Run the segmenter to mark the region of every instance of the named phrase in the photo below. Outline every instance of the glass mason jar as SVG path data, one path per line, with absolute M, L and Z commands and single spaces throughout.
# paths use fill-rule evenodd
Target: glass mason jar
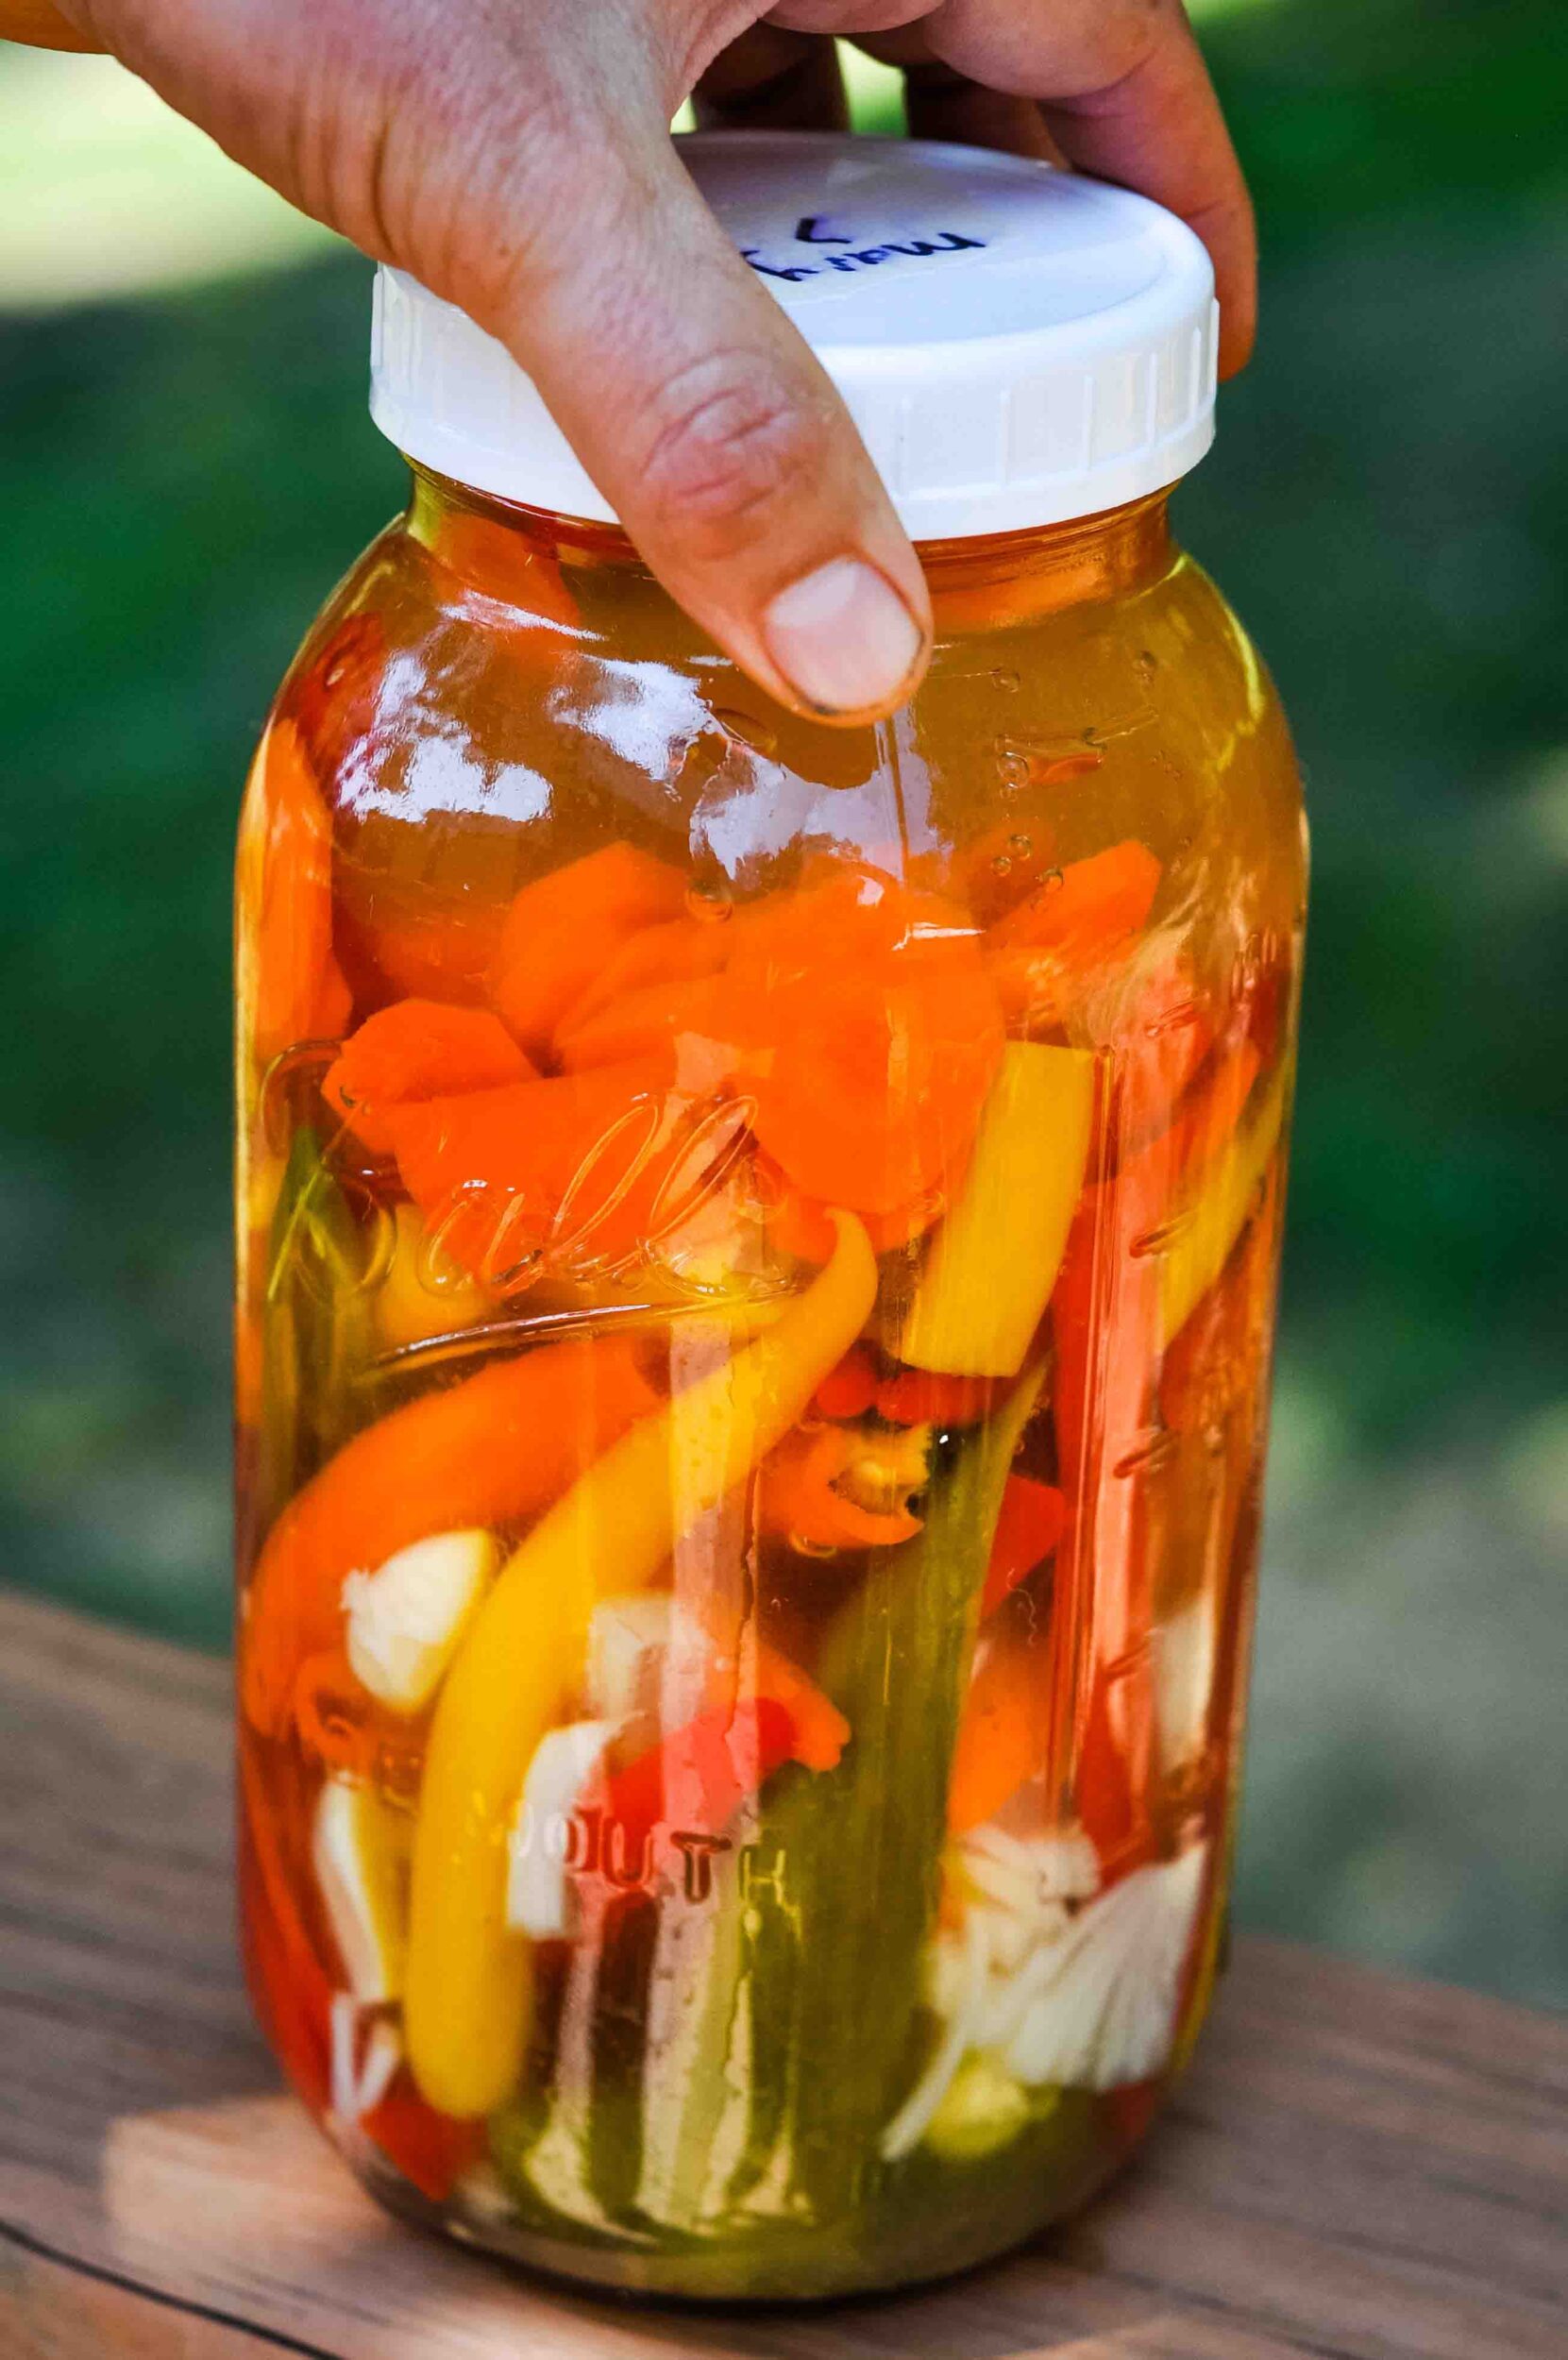
M 1081 2202 L 1141 2137 L 1193 2043 L 1221 1950 L 1250 1618 L 1304 896 L 1304 833 L 1290 739 L 1265 673 L 1221 596 L 1170 538 L 1167 486 L 1206 439 L 1208 303 L 1196 243 L 1136 198 L 1063 184 L 1039 168 L 929 150 L 812 143 L 813 199 L 796 144 L 748 142 L 707 172 L 749 251 L 830 200 L 902 266 L 877 302 L 917 304 L 929 341 L 972 282 L 919 266 L 1006 247 L 1011 273 L 1055 270 L 1087 203 L 1117 253 L 1156 232 L 1198 293 L 1155 324 L 1122 271 L 1125 350 L 1192 338 L 1191 417 L 1121 460 L 1063 464 L 1021 527 L 905 463 L 903 514 L 986 519 L 920 542 L 937 624 L 930 678 L 885 726 L 837 730 L 780 711 L 686 622 L 603 515 L 545 512 L 476 442 L 466 486 L 436 468 L 461 439 L 404 388 L 398 431 L 415 460 L 412 500 L 333 597 L 279 694 L 245 799 L 238 870 L 242 1876 L 249 1979 L 295 2089 L 369 2186 L 397 2212 L 576 2280 L 700 2297 L 814 2296 L 928 2278 L 993 2252 Z M 511 368 L 474 330 L 406 286 L 389 293 L 485 369 Z M 530 484 L 570 465 L 519 398 L 512 417 Z M 750 154 L 747 217 L 723 176 Z

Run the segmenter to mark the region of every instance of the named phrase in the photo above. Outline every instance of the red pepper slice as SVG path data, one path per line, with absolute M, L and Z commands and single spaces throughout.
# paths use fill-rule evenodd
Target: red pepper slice
M 767 1696 L 739 1704 L 711 1707 L 634 1759 L 608 1780 L 604 1793 L 604 1844 L 618 1882 L 641 1882 L 650 1871 L 651 1834 L 660 1824 L 668 1824 L 682 1835 L 717 1836 L 741 1806 L 796 1750 L 795 1720 L 785 1706 Z
M 328 2022 L 331 1997 L 329 1981 L 302 1922 L 283 1860 L 275 1815 L 247 1745 L 243 1746 L 240 1761 L 240 1870 L 244 1943 L 250 1988 L 262 2022 L 289 2081 L 314 2113 L 324 2114 L 329 2102 L 330 2075 Z
M 902 1368 L 878 1385 L 875 1404 L 878 1415 L 887 1423 L 903 1425 L 928 1424 L 948 1430 L 976 1424 L 987 1414 L 997 1388 L 990 1379 Z
M 819 1416 L 837 1421 L 851 1421 L 866 1415 L 877 1402 L 879 1381 L 874 1361 L 864 1346 L 857 1345 L 823 1380 L 813 1399 L 812 1409 Z
M 1061 1490 L 1022 1475 L 1006 1478 L 981 1604 L 982 1619 L 987 1616 L 1055 1550 L 1065 1526 L 1066 1501 Z
M 1151 1668 L 1146 1652 L 1121 1664 L 1109 1666 L 1094 1685 L 1073 1786 L 1077 1813 L 1099 1856 L 1104 1884 L 1109 1885 L 1156 1856 L 1153 1830 L 1140 1805 L 1143 1771 L 1152 1755 L 1154 1698 Z
M 406 2067 L 400 2067 L 381 2099 L 362 2117 L 361 2128 L 386 2159 L 432 2203 L 444 2201 L 460 2174 L 484 2150 L 485 2126 L 481 2121 L 460 2121 L 430 2107 L 420 2097 Z

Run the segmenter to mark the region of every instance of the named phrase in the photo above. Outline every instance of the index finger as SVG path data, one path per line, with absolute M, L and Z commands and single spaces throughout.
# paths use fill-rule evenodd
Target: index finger
M 1222 377 L 1236 373 L 1251 355 L 1256 328 L 1256 236 L 1252 202 L 1212 83 L 1184 11 L 1164 13 L 1158 37 L 1140 61 L 1104 90 L 1043 103 L 1045 120 L 1064 156 L 1075 167 L 1135 189 L 1180 215 L 1202 238 L 1213 260 L 1220 308 L 1220 369 Z
M 919 27 L 931 50 L 975 81 L 1038 100 L 1048 129 L 1067 162 L 1147 195 L 1185 219 L 1207 246 L 1214 264 L 1221 312 L 1221 367 L 1227 376 L 1242 365 L 1254 344 L 1256 304 L 1256 251 L 1252 202 L 1212 84 L 1181 0 L 1027 0 L 999 8 L 996 0 L 944 0 Z

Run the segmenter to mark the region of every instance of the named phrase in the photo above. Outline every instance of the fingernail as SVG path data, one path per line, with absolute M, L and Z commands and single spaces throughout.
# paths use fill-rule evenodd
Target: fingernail
M 896 591 L 879 572 L 860 559 L 845 556 L 831 561 L 778 593 L 763 615 L 763 634 L 768 655 L 803 702 L 826 714 L 851 713 L 890 702 L 916 667 L 922 643 L 922 631 Z

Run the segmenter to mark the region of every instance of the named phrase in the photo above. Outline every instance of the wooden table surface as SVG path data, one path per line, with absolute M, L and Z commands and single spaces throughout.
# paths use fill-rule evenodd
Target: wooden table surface
M 245 2010 L 231 1935 L 228 1675 L 222 1664 L 0 1595 L 0 2352 L 7 2360 L 247 2360 L 269 2350 L 347 2360 L 649 2360 L 683 2352 L 798 2360 L 941 2355 L 941 2360 L 1568 2360 L 1568 2025 L 1457 1991 L 1394 1980 L 1281 1944 L 1241 1941 L 1198 2064 L 1143 2162 L 1076 2224 L 979 2273 L 919 2295 L 816 2311 L 696 2315 L 632 2309 L 565 2296 L 392 2224 L 365 2199 L 278 2083 Z

